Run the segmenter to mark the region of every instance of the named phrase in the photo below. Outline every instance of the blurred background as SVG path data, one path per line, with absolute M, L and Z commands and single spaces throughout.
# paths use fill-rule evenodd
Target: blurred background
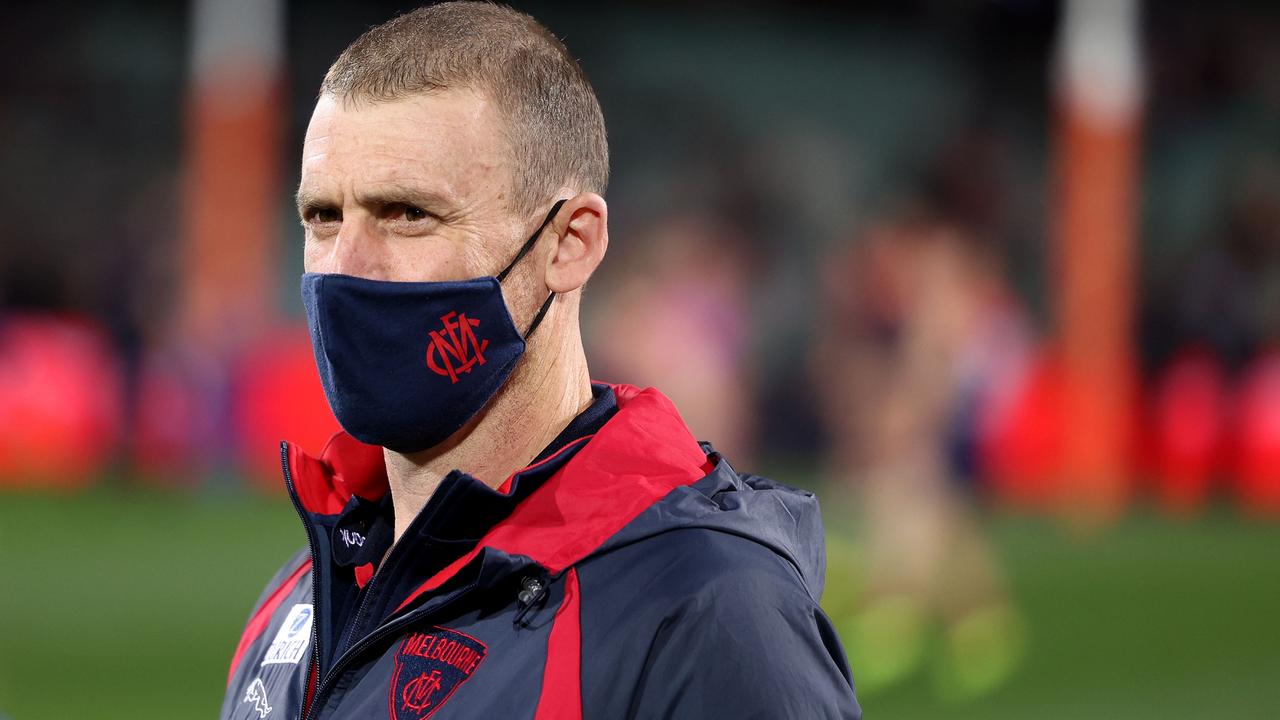
M 673 398 L 693 429 L 742 467 L 820 492 L 827 518 L 829 565 L 824 605 L 842 634 L 868 718 L 1275 717 L 1280 711 L 1280 99 L 1280 8 L 1273 3 L 1107 0 L 909 0 L 890 3 L 776 2 L 518 3 L 565 39 L 596 86 L 612 138 L 611 253 L 583 302 L 589 356 L 597 379 L 657 386 Z M 0 719 L 209 717 L 216 712 L 238 631 L 265 579 L 304 539 L 279 479 L 277 441 L 286 437 L 316 452 L 336 426 L 318 386 L 298 296 L 302 236 L 292 204 L 302 138 L 322 73 L 349 41 L 413 3 L 252 0 L 158 1 L 8 5 L 0 30 L 0 358 Z

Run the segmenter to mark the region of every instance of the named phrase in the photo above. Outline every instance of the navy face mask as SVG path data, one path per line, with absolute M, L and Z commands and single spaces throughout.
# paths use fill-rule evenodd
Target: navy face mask
M 526 341 L 547 313 L 556 293 L 550 293 L 524 334 L 518 333 L 501 293 L 501 282 L 532 247 L 563 203 L 560 199 L 513 259 L 498 275 L 462 281 L 436 282 L 379 281 L 338 274 L 305 273 L 302 278 L 302 295 L 318 370 L 329 403 L 343 429 L 360 441 L 406 454 L 434 447 L 459 430 L 482 409 L 507 380 L 526 347 Z

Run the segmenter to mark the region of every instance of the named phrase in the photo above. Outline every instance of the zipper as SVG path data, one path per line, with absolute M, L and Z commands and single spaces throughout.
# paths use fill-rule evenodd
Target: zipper
M 319 678 L 318 668 L 321 654 L 320 649 L 318 611 L 318 558 L 313 530 L 299 499 L 289 466 L 287 443 L 281 441 L 280 448 L 282 469 L 289 494 L 305 530 L 313 566 L 313 585 L 312 589 L 313 611 L 317 613 L 317 618 L 312 624 L 312 652 L 306 676 L 302 720 L 309 720 L 314 717 L 324 692 L 329 689 L 332 680 L 340 675 L 353 658 L 372 644 L 419 618 L 411 613 L 381 626 L 352 645 L 346 650 L 324 677 L 318 680 L 309 703 L 306 699 L 306 687 L 310 685 L 312 676 Z M 375 571 L 353 619 L 357 621 L 362 617 L 379 574 L 386 575 Z M 464 594 L 460 595 L 441 606 L 437 610 L 450 606 Z M 387 567 L 392 559 L 390 554 L 380 567 Z
M 329 690 L 334 680 L 339 677 L 355 657 L 371 646 L 403 628 L 421 619 L 422 614 L 411 612 L 382 625 L 350 645 L 337 660 L 323 678 L 319 678 L 318 665 L 320 656 L 318 612 L 312 627 L 312 655 L 307 674 L 307 685 L 314 674 L 318 679 L 309 703 L 305 699 L 306 692 L 304 686 L 304 705 L 300 720 L 311 720 L 315 715 L 325 692 Z M 288 463 L 287 443 L 281 442 L 282 466 L 288 491 L 305 529 L 313 564 L 313 574 L 318 566 L 315 540 L 311 525 L 299 500 Z M 391 565 L 396 546 L 392 550 L 371 579 L 352 622 L 358 622 L 362 617 L 380 575 L 386 575 L 381 570 Z M 433 612 L 438 612 L 452 605 L 466 595 L 466 591 L 459 591 L 458 595 L 436 608 Z M 313 608 L 318 608 L 318 597 L 319 583 L 313 575 Z M 353 623 L 350 638 L 355 635 L 356 627 Z
M 390 562 L 390 556 L 388 556 L 375 571 L 373 576 L 363 590 L 363 595 L 355 613 L 349 622 L 350 630 L 346 632 L 347 648 L 351 647 L 351 638 L 355 637 L 365 610 L 380 575 L 385 575 L 386 573 L 379 572 Z
M 405 544 L 403 537 L 394 541 L 390 549 L 376 567 L 373 575 L 366 586 L 362 590 L 361 598 L 354 615 L 349 618 L 347 624 L 349 630 L 339 637 L 345 637 L 346 643 L 342 650 L 343 656 L 356 644 L 355 640 L 360 637 L 360 631 L 362 622 L 365 617 L 365 611 L 368 606 L 381 577 L 385 577 L 390 572 L 394 562 L 398 560 L 397 554 Z M 406 537 L 412 532 L 416 534 L 416 527 L 419 521 L 416 517 L 405 534 Z
M 423 613 L 411 612 L 378 626 L 369 634 L 350 643 L 366 608 L 379 575 L 385 575 L 382 569 L 390 566 L 399 543 L 395 543 L 387 557 L 383 560 L 365 588 L 365 593 L 351 621 L 353 625 L 346 649 L 322 678 L 317 674 L 320 655 L 318 622 L 313 622 L 312 637 L 312 657 L 308 672 L 308 685 L 313 674 L 319 678 L 309 704 L 305 700 L 300 720 L 313 720 L 325 694 L 356 657 L 373 645 L 423 618 Z M 312 530 L 297 495 L 289 468 L 286 442 L 281 442 L 282 465 L 288 490 L 306 531 L 314 568 L 316 567 L 316 545 Z M 563 454 L 567 449 L 579 446 L 594 435 L 589 435 L 571 442 L 548 458 L 519 472 L 523 472 L 542 465 Z M 530 604 L 544 598 L 549 584 L 555 577 L 544 578 L 543 586 L 534 591 Z M 457 595 L 434 609 L 434 614 L 452 606 L 466 595 L 468 591 L 458 591 Z M 317 608 L 319 582 L 313 581 L 313 608 Z M 527 612 L 527 606 L 521 614 L 522 619 Z
M 288 492 L 305 530 L 312 563 L 312 598 L 313 615 L 311 644 L 312 650 L 303 690 L 303 717 L 308 716 L 310 708 L 307 702 L 307 688 L 310 684 L 311 678 L 317 671 L 320 654 L 319 639 L 319 622 L 317 617 L 319 584 L 318 579 L 319 565 L 314 534 L 298 496 L 289 466 L 287 442 L 280 442 L 280 448 L 282 469 Z
M 346 646 L 348 650 L 353 647 L 352 638 L 357 637 L 361 622 L 365 614 L 365 610 L 369 603 L 380 577 L 388 575 L 383 571 L 391 565 L 396 551 L 401 544 L 397 541 L 393 545 L 391 549 L 375 570 L 374 574 L 362 592 L 363 593 L 355 614 L 347 621 L 350 629 L 345 635 L 347 642 Z M 343 656 L 348 652 L 344 649 Z

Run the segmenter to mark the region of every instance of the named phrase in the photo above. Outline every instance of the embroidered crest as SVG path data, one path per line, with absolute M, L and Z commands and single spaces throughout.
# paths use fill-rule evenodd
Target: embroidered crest
M 426 355 L 426 365 L 436 374 L 449 377 L 452 384 L 457 384 L 459 373 L 469 373 L 476 364 L 484 365 L 486 360 L 483 354 L 489 343 L 488 339 L 477 339 L 474 328 L 478 328 L 480 323 L 478 319 L 468 318 L 466 314 L 454 311 L 448 313 L 440 318 L 444 329 L 430 331 L 431 342 L 428 347 Z
M 389 691 L 388 706 L 392 720 L 425 720 L 447 701 L 454 691 L 474 673 L 486 656 L 487 647 L 477 639 L 458 631 L 436 626 L 427 631 L 412 633 L 402 641 L 396 653 Z

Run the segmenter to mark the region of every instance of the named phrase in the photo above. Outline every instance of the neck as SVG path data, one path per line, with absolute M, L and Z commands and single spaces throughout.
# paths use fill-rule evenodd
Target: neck
M 454 436 L 438 446 L 418 453 L 405 454 L 383 449 L 395 517 L 395 538 L 397 542 L 437 489 L 442 479 L 454 469 L 459 469 L 496 488 L 515 472 L 527 466 L 592 400 L 588 369 L 579 334 L 575 332 L 558 332 L 561 328 L 543 327 L 508 381 L 480 414 Z

